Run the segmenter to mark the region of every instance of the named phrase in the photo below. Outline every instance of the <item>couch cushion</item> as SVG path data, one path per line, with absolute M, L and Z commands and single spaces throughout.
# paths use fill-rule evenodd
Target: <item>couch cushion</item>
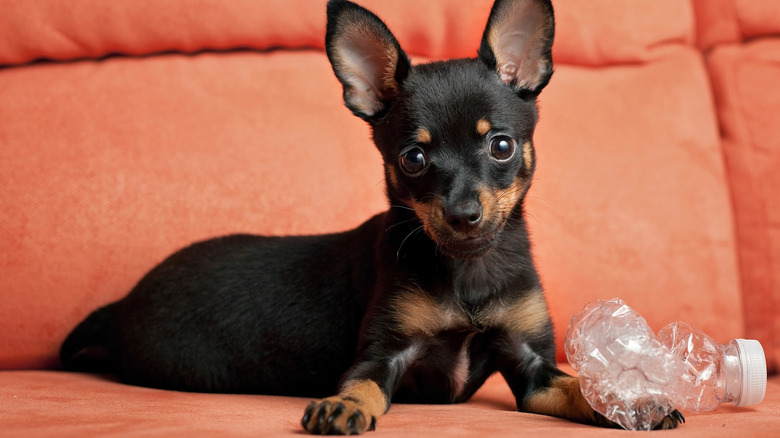
M 94 307 L 124 295 L 146 270 L 176 249 L 197 240 L 228 233 L 247 232 L 279 234 L 336 231 L 355 226 L 386 206 L 379 153 L 368 140 L 367 127 L 343 107 L 340 88 L 323 53 L 276 52 L 262 55 L 238 51 L 230 54 L 173 55 L 144 59 L 112 58 L 104 61 L 36 65 L 24 68 L 0 70 L 0 85 L 4 90 L 0 108 L 0 172 L 3 176 L 0 223 L 0 296 L 7 305 L 0 306 L 0 367 L 55 367 L 57 349 L 65 334 Z
M 245 395 L 193 394 L 127 386 L 99 376 L 43 371 L 7 372 L 0 372 L 0 385 L 3 389 L 3 431 L 5 435 L 29 438 L 108 436 L 120 438 L 159 436 L 185 438 L 195 436 L 243 437 L 249 436 L 302 437 L 300 418 L 310 400 L 303 398 Z M 625 431 L 609 430 L 577 424 L 551 417 L 514 412 L 514 398 L 500 375 L 493 375 L 468 403 L 456 405 L 422 405 L 394 404 L 388 413 L 377 421 L 377 432 L 371 436 L 414 438 L 445 437 L 466 437 L 515 438 L 520 434 L 531 436 L 626 437 Z M 685 413 L 688 422 L 673 433 L 677 437 L 729 438 L 739 434 L 753 438 L 775 437 L 780 425 L 780 418 L 776 414 L 780 406 L 780 379 L 772 379 L 769 383 L 766 400 L 761 404 L 750 408 L 724 407 L 714 412 L 696 415 Z
M 776 85 L 780 72 L 780 37 L 738 45 L 717 46 L 708 59 L 722 129 L 725 159 L 732 190 L 731 197 L 735 213 L 739 261 L 741 269 L 741 284 L 746 314 L 746 336 L 758 339 L 763 343 L 771 368 L 776 370 L 780 361 L 780 200 L 778 196 L 780 185 L 780 126 L 777 122 L 780 111 L 780 90 Z
M 595 70 L 559 65 L 553 81 L 540 97 L 541 116 L 535 139 L 539 167 L 528 201 L 532 236 L 545 287 L 549 293 L 558 339 L 562 340 L 570 317 L 592 299 L 620 297 L 644 316 L 655 330 L 677 319 L 690 322 L 724 342 L 744 335 L 732 220 L 716 122 L 706 73 L 696 49 L 680 46 L 676 52 L 652 63 Z
M 233 52 L 110 58 L 99 61 L 33 64 L 0 70 L 4 99 L 0 100 L 0 172 L 7 182 L 0 203 L 0 237 L 5 244 L 0 251 L 0 295 L 8 305 L 0 307 L 0 368 L 50 367 L 57 365 L 56 350 L 67 332 L 93 308 L 123 296 L 146 270 L 176 249 L 192 241 L 230 232 L 287 234 L 333 231 L 351 227 L 384 207 L 381 166 L 365 125 L 342 107 L 341 92 L 322 51 Z M 690 28 L 679 22 L 657 24 L 652 6 L 644 16 L 621 0 L 600 0 L 589 7 L 559 7 L 560 58 L 585 65 L 562 64 L 541 99 L 541 121 L 536 141 L 540 164 L 538 177 L 529 198 L 529 215 L 541 272 L 547 287 L 559 342 L 570 317 L 591 299 L 620 296 L 646 316 L 655 329 L 675 318 L 687 320 L 725 341 L 743 334 L 731 222 L 710 94 L 699 55 L 686 45 Z M 483 17 L 470 17 L 469 7 L 442 14 L 447 18 L 429 28 L 418 15 L 379 11 L 401 36 L 434 54 L 474 53 L 458 34 L 455 18 L 469 16 L 466 27 L 479 38 L 490 2 L 481 2 Z M 84 52 L 76 58 L 115 51 L 115 42 L 129 37 L 128 48 L 144 47 L 144 32 L 127 31 L 104 45 L 102 33 L 138 24 L 111 21 L 146 16 L 130 10 L 102 17 L 113 25 L 95 28 L 97 33 L 65 40 L 95 42 L 100 50 Z M 199 16 L 167 31 L 148 29 L 153 41 L 177 41 L 152 50 L 198 50 L 201 32 L 217 32 L 199 28 L 207 17 Z M 671 17 L 691 17 L 688 3 L 644 0 L 644 5 L 656 4 Z M 69 16 L 48 11 L 59 2 L 28 3 L 37 7 L 13 6 L 30 14 L 44 9 L 47 21 Z M 52 44 L 35 42 L 22 60 L 43 56 Z M 155 17 L 158 5 L 183 5 L 175 2 L 133 2 Z M 121 2 L 93 4 L 95 15 L 130 5 Z M 609 39 L 586 33 L 592 28 L 611 33 Z M 583 53 L 566 47 L 582 37 Z M 450 1 L 425 3 L 425 8 L 444 8 Z M 633 28 L 652 33 L 646 40 L 633 34 Z M 77 2 L 71 13 L 90 13 Z M 84 32 L 73 21 L 68 31 Z M 325 23 L 321 9 L 316 22 Z
M 744 40 L 776 35 L 780 32 L 780 3 L 775 0 L 693 0 L 693 4 L 697 21 L 696 36 L 699 47 L 709 49 L 719 44 L 738 43 Z
M 0 65 L 22 63 L 41 58 L 59 60 L 98 58 L 111 54 L 140 55 L 170 51 L 194 52 L 204 50 L 221 50 L 245 47 L 264 49 L 275 47 L 321 47 L 324 28 L 324 8 L 311 8 L 311 2 L 299 0 L 244 0 L 232 1 L 206 0 L 195 3 L 185 0 L 158 1 L 154 0 L 136 0 L 55 2 L 44 0 L 31 0 L 22 2 L 6 2 L 0 15 Z
M 39 58 L 65 60 L 102 57 L 110 54 L 143 55 L 168 51 L 195 52 L 204 50 L 294 48 L 322 48 L 325 28 L 324 1 L 298 0 L 240 0 L 236 1 L 202 0 L 195 4 L 187 0 L 86 0 L 74 2 L 55 2 L 44 0 L 6 2 L 0 18 L 0 65 L 24 63 Z M 675 0 L 592 0 L 586 3 L 574 2 L 556 4 L 558 34 L 554 51 L 557 62 L 595 65 L 613 63 L 645 61 L 664 46 L 693 40 L 692 10 L 689 3 Z M 364 0 L 360 2 L 387 21 L 408 54 L 431 58 L 474 57 L 493 0 Z

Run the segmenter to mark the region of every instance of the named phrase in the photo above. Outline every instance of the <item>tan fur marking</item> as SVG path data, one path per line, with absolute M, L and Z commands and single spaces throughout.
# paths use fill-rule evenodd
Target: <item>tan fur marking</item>
M 361 434 L 366 431 L 373 430 L 377 418 L 386 412 L 388 405 L 388 401 L 383 392 L 375 382 L 369 379 L 348 381 L 343 384 L 338 396 L 334 396 L 311 403 L 305 412 L 302 422 L 303 427 L 309 432 L 315 434 L 339 435 L 356 433 Z
M 533 154 L 533 148 L 530 142 L 523 143 L 523 158 L 525 167 L 530 170 L 532 168 L 534 159 Z
M 393 166 L 387 165 L 386 168 L 387 181 L 391 186 L 396 188 L 400 186 L 400 181 L 397 174 L 396 170 Z
M 582 395 L 580 388 L 578 379 L 576 377 L 562 376 L 554 379 L 550 387 L 534 394 L 528 399 L 523 407 L 523 411 L 569 419 L 578 422 L 591 424 L 595 423 L 595 416 L 594 411 Z
M 482 207 L 483 211 L 483 216 L 488 220 L 492 220 L 496 213 L 496 199 L 495 195 L 491 190 L 484 186 L 478 187 L 478 193 L 479 201 Z
M 378 418 L 386 412 L 388 406 L 386 397 L 377 384 L 372 379 L 346 381 L 342 386 L 339 396 L 343 398 L 354 400 L 372 416 Z
M 395 320 L 401 333 L 408 336 L 422 335 L 427 336 L 433 336 L 442 330 L 459 325 L 464 325 L 468 322 L 463 314 L 441 306 L 427 293 L 419 289 L 401 291 L 397 293 L 393 303 L 395 314 Z
M 526 181 L 520 178 L 516 178 L 510 187 L 503 189 L 499 189 L 495 191 L 496 204 L 497 204 L 500 211 L 508 213 L 516 206 L 521 196 Z
M 492 316 L 494 325 L 502 327 L 511 333 L 519 333 L 535 335 L 540 334 L 547 330 L 550 319 L 548 308 L 542 290 L 538 289 L 530 292 L 514 302 L 508 304 L 493 312 Z
M 485 119 L 480 119 L 477 123 L 476 128 L 477 132 L 482 136 L 484 136 L 488 134 L 492 128 L 492 126 L 490 122 Z
M 419 143 L 426 144 L 430 144 L 432 140 L 432 136 L 429 130 L 423 127 L 422 127 L 417 130 L 417 133 L 416 138 Z
M 518 176 L 512 184 L 507 189 L 496 189 L 488 188 L 483 186 L 478 190 L 480 202 L 482 206 L 484 218 L 489 221 L 491 220 L 499 222 L 503 222 L 511 213 L 519 201 L 525 187 L 528 182 L 524 179 Z
M 438 240 L 438 235 L 435 229 L 445 229 L 445 223 L 441 201 L 436 200 L 431 203 L 428 203 L 411 200 L 410 203 L 416 214 L 423 224 L 423 227 L 426 233 L 434 240 Z

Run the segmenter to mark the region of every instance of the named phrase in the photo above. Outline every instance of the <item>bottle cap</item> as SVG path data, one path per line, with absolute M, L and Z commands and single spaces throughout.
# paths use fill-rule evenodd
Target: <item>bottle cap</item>
M 764 351 L 761 345 L 757 340 L 735 339 L 740 360 L 742 375 L 742 386 L 740 395 L 738 399 L 734 401 L 734 405 L 739 407 L 757 404 L 763 400 L 766 391 L 767 375 L 766 363 Z

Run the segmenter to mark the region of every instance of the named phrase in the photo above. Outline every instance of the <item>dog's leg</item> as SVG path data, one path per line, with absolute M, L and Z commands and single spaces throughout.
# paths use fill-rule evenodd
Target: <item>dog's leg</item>
M 572 421 L 604 427 L 619 428 L 619 425 L 607 419 L 591 407 L 582 395 L 578 378 L 567 375 L 556 367 L 553 361 L 546 359 L 536 352 L 528 342 L 515 340 L 515 354 L 502 358 L 499 367 L 515 396 L 518 410 L 524 412 L 553 416 L 568 419 Z M 676 409 L 658 425 L 655 429 L 673 429 L 685 420 Z M 504 348 L 504 353 L 510 349 Z
M 577 422 L 615 428 L 620 427 L 592 409 L 581 393 L 578 378 L 567 375 L 556 368 L 549 369 L 547 365 L 546 369 L 540 372 L 540 383 L 546 384 L 534 389 L 518 403 L 518 410 L 528 412 L 564 418 Z
M 536 413 L 560 417 L 583 423 L 592 424 L 604 427 L 621 427 L 604 417 L 599 413 L 593 410 L 583 396 L 580 387 L 578 378 L 567 375 L 558 369 L 550 371 L 549 375 L 554 376 L 550 381 L 549 386 L 540 388 L 531 393 L 525 400 L 521 410 L 528 412 Z M 680 412 L 675 410 L 661 421 L 655 428 L 656 430 L 671 429 L 686 421 Z
M 302 420 L 303 428 L 313 434 L 334 435 L 361 434 L 366 431 L 374 430 L 377 419 L 389 409 L 392 394 L 402 376 L 419 354 L 419 346 L 413 343 L 407 344 L 403 347 L 384 345 L 377 343 L 369 346 L 354 365 L 345 375 L 338 395 L 321 400 L 312 402 L 307 408 Z

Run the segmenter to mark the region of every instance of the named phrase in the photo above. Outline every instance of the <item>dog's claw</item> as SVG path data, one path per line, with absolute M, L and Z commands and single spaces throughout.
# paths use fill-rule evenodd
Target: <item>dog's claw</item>
M 367 416 L 360 405 L 354 401 L 335 398 L 311 402 L 305 411 L 301 421 L 303 428 L 310 433 L 322 435 L 345 435 L 360 434 L 366 431 L 375 429 L 376 421 L 375 416 L 370 416 L 371 422 L 367 422 Z
M 348 430 L 350 434 L 358 434 L 359 432 L 356 426 L 358 422 L 358 420 L 363 419 L 363 415 L 361 411 L 357 411 L 349 417 L 346 424 Z
M 345 410 L 345 406 L 341 403 L 337 403 L 335 408 L 331 412 L 326 421 L 327 429 L 330 429 L 334 424 L 337 418 L 343 414 Z
M 307 407 L 305 411 L 304 415 L 301 421 L 303 427 L 306 429 L 308 424 L 311 419 L 312 414 L 315 407 L 316 406 L 316 402 L 312 401 Z
M 317 419 L 318 428 L 322 434 L 325 432 L 324 427 L 326 424 L 326 417 L 328 409 L 330 405 L 328 402 L 324 402 L 320 407 L 317 414 L 318 421 Z
M 661 421 L 653 430 L 665 430 L 672 429 L 676 428 L 679 424 L 685 423 L 685 419 L 682 413 L 677 410 L 674 410 Z

